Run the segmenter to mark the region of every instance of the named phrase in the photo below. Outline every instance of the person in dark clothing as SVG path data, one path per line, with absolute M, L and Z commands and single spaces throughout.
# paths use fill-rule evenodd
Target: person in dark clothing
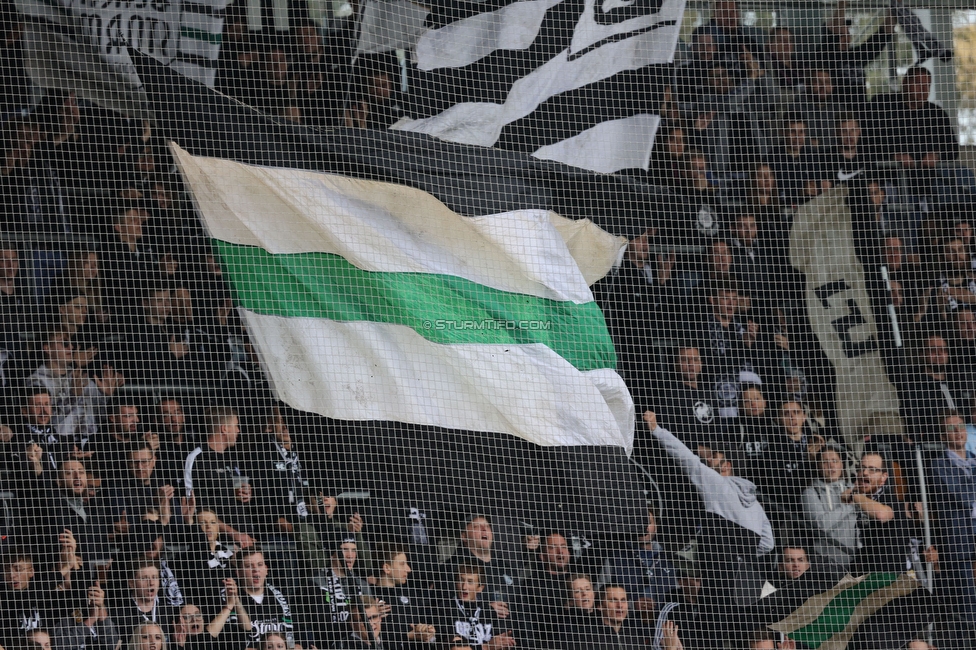
M 767 342 L 759 323 L 750 317 L 741 315 L 745 302 L 736 282 L 718 282 L 711 288 L 707 306 L 702 306 L 700 321 L 692 324 L 695 329 L 688 334 L 703 341 L 699 348 L 704 364 L 706 383 L 711 386 L 715 410 L 722 436 L 738 414 L 740 377 L 752 375 L 754 380 L 762 381 L 765 374 Z
M 399 546 L 386 544 L 377 549 L 376 561 L 380 571 L 372 594 L 391 608 L 385 622 L 387 646 L 398 650 L 414 644 L 430 644 L 436 636 L 436 628 L 428 616 L 428 610 L 425 603 L 417 591 L 407 585 L 411 570 L 406 553 Z
M 764 501 L 786 512 L 795 512 L 800 500 L 800 495 L 814 475 L 815 459 L 824 444 L 823 437 L 812 432 L 807 425 L 807 416 L 799 402 L 790 401 L 782 404 L 779 410 L 779 426 L 769 439 L 769 445 L 760 464 L 761 488 L 764 495 Z
M 771 161 L 783 202 L 795 209 L 801 204 L 819 195 L 821 191 L 829 188 L 820 184 L 822 174 L 821 159 L 809 144 L 807 136 L 807 126 L 803 116 L 794 112 L 784 119 L 785 128 L 782 146 L 773 153 Z
M 31 297 L 22 284 L 20 273 L 20 250 L 9 244 L 0 245 L 0 351 L 6 351 L 6 359 L 0 362 L 0 386 L 9 385 L 13 378 L 9 374 L 15 364 L 9 363 L 21 353 L 23 346 L 19 337 L 23 327 L 33 327 L 28 318 L 34 311 Z M 0 354 L 0 359 L 5 355 Z
M 326 647 L 346 637 L 351 631 L 351 614 L 363 593 L 369 591 L 368 585 L 357 575 L 358 543 L 355 535 L 347 533 L 332 540 L 331 566 L 319 570 L 304 587 L 305 593 L 301 606 L 303 619 L 317 622 L 314 628 L 306 631 L 312 643 L 318 647 Z
M 499 556 L 498 549 L 494 548 L 494 533 L 490 519 L 484 514 L 475 514 L 468 518 L 460 535 L 462 547 L 449 563 L 445 571 L 449 576 L 453 571 L 453 564 L 466 563 L 480 565 L 484 572 L 486 590 L 489 595 L 490 604 L 499 618 L 507 618 L 511 613 L 512 607 L 520 592 L 519 576 L 516 569 Z
M 702 359 L 698 348 L 686 345 L 678 348 L 675 360 L 675 372 L 673 378 L 661 383 L 655 402 L 661 413 L 661 420 L 665 427 L 673 431 L 686 444 L 694 448 L 703 443 L 707 443 L 718 437 L 718 416 L 717 409 L 713 404 L 712 392 L 707 386 L 702 376 Z
M 976 560 L 976 518 L 972 517 L 976 505 L 976 457 L 966 449 L 967 435 L 965 425 L 961 417 L 951 411 L 943 419 L 941 430 L 945 450 L 943 454 L 932 461 L 933 482 L 939 527 L 941 576 L 939 581 L 941 597 L 965 622 L 968 627 L 976 626 L 976 578 L 972 568 Z
M 138 205 L 124 209 L 120 209 L 113 218 L 113 229 L 114 237 L 103 253 L 105 285 L 108 290 L 108 309 L 119 321 L 131 318 L 138 313 L 143 290 L 148 284 L 156 269 L 156 260 L 154 252 L 144 240 L 144 224 L 150 217 L 149 211 L 144 207 Z
M 674 648 L 688 650 L 704 650 L 711 647 L 708 643 L 707 631 L 699 601 L 702 584 L 701 575 L 693 562 L 685 561 L 678 566 L 677 590 L 673 599 L 662 606 L 657 616 L 653 632 L 653 643 L 660 643 L 662 650 Z
M 160 592 L 160 569 L 157 561 L 145 559 L 134 560 L 126 570 L 127 588 L 122 594 L 116 594 L 115 602 L 110 611 L 122 637 L 127 638 L 137 626 L 147 623 L 151 623 L 162 626 L 173 618 L 174 612 L 167 603 Z
M 85 448 L 91 455 L 91 470 L 94 476 L 107 480 L 115 474 L 117 468 L 127 466 L 129 447 L 140 440 L 140 407 L 133 394 L 114 396 L 107 409 L 107 421 Z
M 495 649 L 514 647 L 518 644 L 510 630 L 500 631 L 499 623 L 494 611 L 481 597 L 484 588 L 482 567 L 476 565 L 460 564 L 457 569 L 452 599 L 446 602 L 443 607 L 442 621 L 436 627 L 450 637 L 451 646 L 481 647 Z
M 837 141 L 836 146 L 832 150 L 826 163 L 825 176 L 837 182 L 849 179 L 854 175 L 865 170 L 872 161 L 871 152 L 867 149 L 862 134 L 861 119 L 851 112 L 844 112 L 839 114 L 836 121 Z
M 360 62 L 358 91 L 351 104 L 345 111 L 344 120 L 346 126 L 373 129 L 387 129 L 406 115 L 397 82 L 399 69 L 389 58 L 389 53 L 360 58 Z
M 196 356 L 186 334 L 173 324 L 171 317 L 173 305 L 171 291 L 160 282 L 156 282 L 145 288 L 141 302 L 143 318 L 126 333 L 126 374 L 141 383 L 158 383 L 171 384 L 178 383 L 182 378 L 195 377 L 199 371 Z
M 159 448 L 157 452 L 157 470 L 168 484 L 174 485 L 180 493 L 184 493 L 184 468 L 186 457 L 199 445 L 195 432 L 186 425 L 185 415 L 181 401 L 174 397 L 165 397 L 156 404 L 153 421 L 153 430 L 159 435 Z
M 366 650 L 373 648 L 396 647 L 390 645 L 383 634 L 384 622 L 384 616 L 381 612 L 382 602 L 371 596 L 364 595 L 359 597 L 351 611 L 351 622 L 352 630 L 345 638 L 341 639 L 332 645 L 333 650 Z
M 777 590 L 746 609 L 745 616 L 754 626 L 765 626 L 783 619 L 804 603 L 807 599 L 832 587 L 837 577 L 833 573 L 813 567 L 805 547 L 799 541 L 787 540 L 781 550 L 775 573 L 769 577 L 768 582 Z
M 921 509 L 921 504 L 901 503 L 888 482 L 889 475 L 883 455 L 867 451 L 860 459 L 853 488 L 852 499 L 857 495 L 863 495 L 891 510 L 891 519 L 862 517 L 860 525 L 862 532 L 862 546 L 855 556 L 852 568 L 853 575 L 872 572 L 903 572 L 914 568 L 920 579 L 925 579 L 921 563 L 935 560 L 938 554 L 934 546 L 923 550 L 918 545 L 922 536 L 912 515 Z
M 0 446 L 5 452 L 1 465 L 6 470 L 1 484 L 26 493 L 46 489 L 54 479 L 60 461 L 69 457 L 72 447 L 56 433 L 51 425 L 52 413 L 52 398 L 46 388 L 28 385 L 21 392 L 21 424 L 14 428 L 12 440 Z
M 275 406 L 265 415 L 264 434 L 248 451 L 249 474 L 252 478 L 255 491 L 258 496 L 256 530 L 264 538 L 289 534 L 294 530 L 294 524 L 305 520 L 309 514 L 306 498 L 309 494 L 309 484 L 304 474 L 302 462 L 292 434 L 279 408 Z
M 740 315 L 743 299 L 739 286 L 733 282 L 715 284 L 708 300 L 711 310 L 703 325 L 701 335 L 707 340 L 707 345 L 700 348 L 707 374 L 717 381 L 721 378 L 737 383 L 739 372 L 745 370 L 759 373 L 762 365 L 759 337 L 760 331 L 758 323 L 751 319 L 743 319 Z M 719 417 L 734 417 L 738 408 L 734 400 L 729 411 L 722 411 L 724 405 L 719 406 Z M 737 400 L 737 389 L 732 399 Z
M 230 561 L 238 548 L 226 538 L 221 538 L 219 519 L 214 511 L 205 508 L 195 512 L 187 508 L 185 525 L 175 525 L 167 533 L 171 540 L 184 548 L 183 552 L 175 556 L 171 563 L 177 581 L 185 594 L 186 601 L 198 605 L 211 618 L 220 606 L 219 589 L 232 575 Z
M 146 519 L 147 515 L 158 517 L 159 524 L 166 527 L 174 517 L 173 499 L 176 489 L 171 485 L 164 483 L 164 479 L 155 471 L 157 460 L 155 452 L 146 442 L 132 442 L 128 448 L 125 462 L 129 475 L 113 479 L 108 499 L 112 509 L 112 519 L 121 523 L 124 531 L 134 530 Z
M 647 633 L 641 627 L 634 617 L 630 616 L 629 601 L 626 590 L 622 586 L 613 584 L 606 584 L 600 592 L 598 598 L 598 607 L 602 624 L 590 629 L 591 635 L 582 647 L 601 648 L 612 648 L 622 650 L 628 650 L 643 647 Z
M 787 26 L 777 26 L 770 30 L 767 43 L 768 57 L 767 67 L 774 85 L 784 91 L 795 92 L 802 88 L 805 78 L 806 71 L 795 54 L 795 45 L 792 31 Z M 788 100 L 782 103 L 789 104 Z
M 712 19 L 706 24 L 699 27 L 697 31 L 706 32 L 712 34 L 715 40 L 716 58 L 720 61 L 734 64 L 739 67 L 744 67 L 743 58 L 746 55 L 759 61 L 765 58 L 763 50 L 756 41 L 744 31 L 740 24 L 740 14 L 737 2 L 733 0 L 720 0 L 713 5 Z
M 239 648 L 250 647 L 264 636 L 270 633 L 282 634 L 299 642 L 304 642 L 302 623 L 294 618 L 294 613 L 288 599 L 283 592 L 267 581 L 269 570 L 262 551 L 259 547 L 252 546 L 239 552 L 234 558 L 237 571 L 237 581 L 244 592 L 238 596 L 236 605 L 229 619 L 229 623 L 240 628 L 245 633 Z M 227 588 L 230 584 L 226 583 L 223 593 L 225 600 L 225 611 L 229 606 L 230 594 Z
M 75 552 L 66 553 L 66 543 L 76 544 L 77 552 L 86 566 L 100 565 L 109 559 L 108 536 L 110 529 L 109 519 L 106 515 L 104 500 L 97 497 L 89 498 L 89 485 L 86 467 L 81 461 L 70 459 L 60 463 L 56 488 L 52 489 L 44 505 L 39 510 L 36 503 L 26 503 L 25 519 L 30 512 L 30 517 L 22 526 L 24 538 L 33 540 L 32 548 L 40 549 L 44 556 L 37 558 L 42 566 L 63 565 L 72 562 Z
M 944 337 L 938 334 L 931 334 L 925 340 L 922 356 L 923 365 L 920 371 L 908 375 L 909 384 L 902 387 L 903 402 L 907 417 L 907 434 L 913 441 L 921 443 L 934 441 L 940 433 L 941 415 L 948 410 L 956 410 L 963 405 L 950 381 L 949 372 L 951 365 L 950 348 Z M 906 451 L 898 455 L 899 460 L 905 455 Z
M 15 548 L 7 550 L 2 559 L 3 581 L 0 591 L 0 638 L 5 646 L 21 635 L 33 629 L 46 629 L 52 627 L 60 612 L 69 608 L 72 604 L 63 591 L 58 588 L 64 577 L 55 571 L 35 571 L 33 558 L 27 551 Z
M 228 647 L 228 635 L 221 636 L 224 624 L 215 625 L 216 621 L 208 621 L 201 609 L 194 604 L 185 604 L 180 609 L 178 614 L 173 620 L 169 637 L 173 644 L 184 650 L 202 650 L 206 649 L 223 650 Z
M 895 94 L 883 94 L 873 98 L 868 108 L 871 121 L 871 144 L 874 155 L 881 160 L 891 160 L 900 164 L 908 173 L 917 195 L 930 195 L 936 167 L 940 162 L 957 160 L 959 152 L 959 145 L 950 118 L 943 108 L 928 101 L 932 80 L 931 73 L 920 65 L 909 69 L 902 80 L 902 92 Z
M 537 570 L 524 587 L 523 591 L 526 602 L 525 608 L 530 620 L 530 626 L 538 642 L 544 647 L 552 647 L 558 634 L 552 623 L 567 600 L 566 586 L 570 570 L 571 556 L 566 538 L 560 532 L 550 532 L 543 537 L 539 550 Z M 477 593 L 483 592 L 483 586 Z M 457 570 L 459 577 L 461 569 Z
M 628 243 L 623 263 L 596 287 L 596 298 L 604 311 L 609 331 L 614 340 L 619 359 L 618 370 L 630 389 L 636 403 L 647 404 L 651 395 L 651 382 L 653 375 L 653 357 L 650 344 L 660 327 L 662 317 L 670 310 L 671 279 L 674 263 L 674 256 L 652 255 L 651 248 L 657 234 L 657 228 L 648 228 Z
M 762 473 L 771 440 L 775 433 L 775 426 L 767 411 L 767 402 L 761 386 L 751 385 L 743 388 L 738 416 L 732 426 L 729 437 L 735 445 L 744 476 L 758 485 L 763 485 Z
M 657 535 L 657 516 L 653 510 L 649 508 L 646 532 L 639 537 L 636 544 L 627 545 L 610 558 L 612 581 L 625 587 L 636 614 L 640 616 L 645 624 L 650 624 L 663 604 L 672 600 L 676 589 L 676 570 L 661 544 L 655 539 Z
M 5 551 L 3 562 L 3 583 L 0 589 L 0 638 L 7 647 L 16 646 L 16 642 L 26 634 L 42 630 L 51 630 L 50 635 L 60 647 L 70 648 L 91 647 L 101 650 L 114 650 L 118 637 L 115 626 L 105 607 L 105 591 L 96 583 L 88 585 L 84 579 L 71 573 L 35 571 L 32 555 L 25 551 L 12 548 Z
M 893 40 L 896 21 L 891 12 L 887 12 L 878 29 L 871 37 L 856 47 L 852 47 L 852 38 L 849 22 L 846 17 L 846 2 L 840 2 L 831 16 L 825 23 L 821 38 L 821 46 L 812 59 L 829 69 L 836 88 L 835 92 L 839 99 L 854 111 L 862 111 L 866 101 L 866 81 L 864 68 L 881 54 Z
M 599 611 L 596 605 L 596 591 L 590 577 L 584 574 L 571 574 L 568 579 L 568 589 L 570 593 L 570 599 L 562 619 L 560 628 L 561 639 L 557 647 L 567 650 L 579 648 L 585 639 L 593 638 L 602 622 Z
M 240 428 L 237 411 L 227 407 L 214 407 L 207 412 L 208 431 L 207 440 L 187 456 L 184 471 L 184 488 L 200 507 L 213 509 L 221 520 L 222 530 L 243 548 L 255 543 L 254 539 L 246 530 L 251 527 L 248 506 L 255 496 L 249 478 L 242 472 L 245 466 L 236 449 Z

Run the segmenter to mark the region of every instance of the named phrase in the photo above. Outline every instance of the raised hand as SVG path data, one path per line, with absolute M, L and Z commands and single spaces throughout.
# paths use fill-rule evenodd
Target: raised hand
M 102 369 L 102 373 L 101 377 L 95 377 L 94 381 L 100 392 L 107 396 L 111 397 L 116 391 L 120 387 L 125 384 L 125 379 L 123 375 L 115 370 L 112 366 L 104 365 Z

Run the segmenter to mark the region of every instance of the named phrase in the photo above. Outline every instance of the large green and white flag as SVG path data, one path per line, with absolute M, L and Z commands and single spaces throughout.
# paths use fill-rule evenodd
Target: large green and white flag
M 626 240 L 543 210 L 524 210 L 472 218 L 459 216 L 426 192 L 407 187 L 305 170 L 262 167 L 191 155 L 174 144 L 173 152 L 211 236 L 248 327 L 279 398 L 299 409 L 347 420 L 387 420 L 457 429 L 510 434 L 543 446 L 593 445 L 632 448 L 635 406 L 615 369 L 616 355 L 602 315 L 587 285 L 606 273 L 620 255 Z

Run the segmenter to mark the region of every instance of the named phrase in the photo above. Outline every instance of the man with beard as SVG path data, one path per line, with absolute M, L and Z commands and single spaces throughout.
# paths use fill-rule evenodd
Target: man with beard
M 951 361 L 949 347 L 943 336 L 933 333 L 926 338 L 922 352 L 923 366 L 920 372 L 910 374 L 912 383 L 903 388 L 904 401 L 907 405 L 908 430 L 912 440 L 917 443 L 934 441 L 940 430 L 940 417 L 943 412 L 949 410 L 956 410 L 963 405 L 951 383 L 948 374 Z
M 854 575 L 871 572 L 901 572 L 911 568 L 921 569 L 922 560 L 934 562 L 938 557 L 934 547 L 926 548 L 920 557 L 917 540 L 922 537 L 911 515 L 921 512 L 921 504 L 901 503 L 888 482 L 889 475 L 884 458 L 880 453 L 866 452 L 860 459 L 851 497 L 852 501 L 864 496 L 890 509 L 891 519 L 864 517 L 860 521 L 863 545 L 854 559 Z
M 56 472 L 59 457 L 65 456 L 69 449 L 51 427 L 52 405 L 50 393 L 43 387 L 28 386 L 23 390 L 21 411 L 22 423 L 14 432 L 13 438 L 8 442 L 0 444 L 0 449 L 4 450 L 3 466 L 7 471 L 2 483 L 15 490 L 30 490 L 39 488 L 42 481 Z
M 525 593 L 532 631 L 544 647 L 550 647 L 560 635 L 554 624 L 557 612 L 561 611 L 568 598 L 566 589 L 570 563 L 572 558 L 566 537 L 558 532 L 552 531 L 544 536 L 539 549 L 537 571 L 526 584 Z M 465 572 L 459 566 L 457 578 L 459 587 L 465 576 L 471 577 L 469 570 Z M 480 587 L 478 595 L 484 590 L 483 570 L 478 573 Z M 472 602 L 463 600 L 459 594 L 459 602 Z

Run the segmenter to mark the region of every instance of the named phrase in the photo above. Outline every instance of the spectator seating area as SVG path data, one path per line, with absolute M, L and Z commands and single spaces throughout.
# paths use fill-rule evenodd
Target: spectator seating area
M 913 571 L 929 595 L 898 615 L 898 623 L 864 632 L 881 648 L 900 639 L 917 649 L 973 647 L 976 624 L 976 220 L 973 173 L 958 164 L 958 141 L 946 112 L 928 100 L 932 75 L 920 65 L 907 70 L 899 92 L 867 97 L 863 68 L 890 45 L 895 22 L 885 18 L 866 42 L 853 46 L 843 16 L 829 16 L 808 55 L 797 56 L 790 29 L 743 30 L 734 1 L 719 1 L 664 85 L 661 124 L 649 169 L 626 173 L 667 189 L 670 204 L 628 244 L 622 265 L 593 287 L 618 349 L 619 368 L 646 420 L 637 427 L 634 460 L 650 485 L 648 513 L 637 539 L 595 540 L 561 520 L 524 522 L 479 507 L 457 511 L 383 491 L 383 481 L 330 442 L 340 426 L 276 403 L 166 146 L 148 121 L 129 119 L 62 91 L 32 87 L 23 65 L 18 14 L 4 15 L 0 193 L 4 213 L 0 238 L 0 563 L 0 646 L 7 648 L 161 650 L 165 647 L 310 648 L 803 648 L 765 629 L 847 573 Z M 805 317 L 802 275 L 789 264 L 789 227 L 799 206 L 848 180 L 863 193 L 855 228 L 879 327 L 879 347 L 901 403 L 902 424 L 880 422 L 854 441 L 839 434 L 833 371 Z M 383 128 L 416 111 L 396 60 L 365 56 L 350 70 L 352 25 L 323 34 L 311 21 L 274 38 L 248 33 L 244 10 L 234 4 L 228 12 L 217 77 L 217 89 L 278 117 L 315 127 Z M 366 444 L 369 432 L 356 430 L 351 445 Z M 884 265 L 891 285 L 872 280 Z M 905 346 L 894 345 L 892 317 Z

